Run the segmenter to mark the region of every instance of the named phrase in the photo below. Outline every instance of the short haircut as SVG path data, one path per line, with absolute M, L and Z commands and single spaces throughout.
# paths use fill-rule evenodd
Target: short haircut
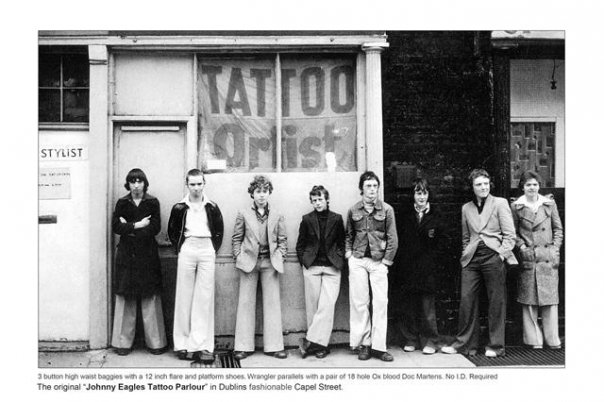
M 542 177 L 536 172 L 531 170 L 527 170 L 522 173 L 519 180 L 518 188 L 519 190 L 523 190 L 523 188 L 527 181 L 534 179 L 538 182 L 539 186 L 541 186 L 543 182 Z
M 422 178 L 417 178 L 413 180 L 412 190 L 412 194 L 413 194 L 417 192 L 425 192 L 431 195 L 431 193 L 428 182 L 426 179 Z
M 494 189 L 494 184 L 490 177 L 489 173 L 484 169 L 473 169 L 468 176 L 469 183 L 470 189 L 472 189 L 474 184 L 474 180 L 480 177 L 484 177 L 490 180 L 489 181 L 489 182 L 491 189 Z
M 195 168 L 188 171 L 186 177 L 186 182 L 188 185 L 189 179 L 190 177 L 197 176 L 201 176 L 203 179 L 204 185 L 205 183 L 205 177 L 203 173 L 200 169 Z
M 253 194 L 256 189 L 267 188 L 269 192 L 269 195 L 273 190 L 273 186 L 270 180 L 267 176 L 263 175 L 256 175 L 253 180 L 250 184 L 248 188 L 248 194 L 249 192 L 251 198 L 253 198 Z
M 130 170 L 127 175 L 126 177 L 124 186 L 126 190 L 130 191 L 130 187 L 129 184 L 137 181 L 141 181 L 144 182 L 144 192 L 146 192 L 149 186 L 149 182 L 145 174 L 142 170 L 138 168 L 133 168 L 135 169 Z
M 312 196 L 320 196 L 322 195 L 329 204 L 329 193 L 327 189 L 322 185 L 316 185 L 314 186 L 313 186 L 309 194 L 309 200 L 310 198 L 312 201 Z
M 377 175 L 372 171 L 366 171 L 360 176 L 359 183 L 359 189 L 362 194 L 364 182 L 370 180 L 376 180 L 378 184 L 379 187 L 380 185 L 380 181 Z

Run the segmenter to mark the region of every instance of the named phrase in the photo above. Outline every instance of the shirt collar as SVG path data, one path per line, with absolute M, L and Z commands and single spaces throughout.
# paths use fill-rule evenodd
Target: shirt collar
M 430 204 L 428 201 L 426 204 L 426 208 L 425 208 L 422 210 L 418 209 L 417 205 L 414 202 L 414 207 L 417 213 L 427 214 L 430 210 Z
M 189 194 L 187 194 L 181 202 L 186 204 L 188 207 L 193 209 L 196 208 L 197 203 L 192 203 L 189 198 Z M 201 208 L 202 207 L 203 209 L 207 203 L 207 198 L 204 193 L 202 196 Z
M 544 204 L 548 204 L 553 203 L 551 199 L 540 194 L 538 194 L 537 200 L 535 204 L 534 203 L 534 208 L 537 209 L 542 205 Z M 525 195 L 523 195 L 520 197 L 515 201 L 516 205 L 521 206 L 527 207 L 529 206 L 527 198 Z

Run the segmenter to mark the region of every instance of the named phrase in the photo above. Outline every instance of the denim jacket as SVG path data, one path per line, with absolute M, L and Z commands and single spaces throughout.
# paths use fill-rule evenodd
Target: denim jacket
M 352 255 L 356 258 L 364 258 L 368 243 L 370 250 L 372 260 L 381 260 L 382 263 L 389 266 L 392 265 L 398 248 L 398 241 L 394 211 L 392 207 L 386 203 L 377 199 L 373 210 L 370 214 L 365 210 L 362 201 L 358 202 L 350 208 L 347 215 L 346 238 L 345 247 L 347 259 Z

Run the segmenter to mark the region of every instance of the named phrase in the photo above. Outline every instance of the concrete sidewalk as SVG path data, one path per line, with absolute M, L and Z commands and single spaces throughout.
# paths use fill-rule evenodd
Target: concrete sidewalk
M 323 359 L 318 359 L 312 355 L 302 360 L 298 349 L 288 349 L 289 355 L 287 359 L 278 359 L 264 355 L 260 350 L 240 362 L 242 368 L 379 368 L 468 368 L 476 366 L 461 355 L 449 355 L 438 353 L 431 355 L 425 355 L 418 351 L 409 353 L 405 352 L 399 347 L 394 347 L 388 350 L 394 356 L 394 361 L 387 363 L 374 358 L 366 361 L 361 361 L 346 348 L 332 348 L 330 355 Z M 99 350 L 72 352 L 39 352 L 38 360 L 39 368 L 191 368 L 191 362 L 180 360 L 170 351 L 158 356 L 152 355 L 143 349 L 134 350 L 127 356 L 118 356 L 112 348 Z

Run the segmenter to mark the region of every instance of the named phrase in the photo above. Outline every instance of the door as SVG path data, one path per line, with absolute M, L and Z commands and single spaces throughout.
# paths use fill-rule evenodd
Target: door
M 129 124 L 116 124 L 114 132 L 114 156 L 113 201 L 111 208 L 113 209 L 117 200 L 128 192 L 124 188 L 126 175 L 132 168 L 141 168 L 145 173 L 149 182 L 148 193 L 156 197 L 160 201 L 161 224 L 161 230 L 156 239 L 160 247 L 160 255 L 163 285 L 162 297 L 164 317 L 168 338 L 171 342 L 176 274 L 176 256 L 171 247 L 167 234 L 167 227 L 171 209 L 174 204 L 182 200 L 185 188 L 184 183 L 186 153 L 185 126 L 180 124 L 162 125 L 146 125 L 127 123 Z M 143 330 L 139 319 L 137 326 L 136 344 L 142 342 Z M 113 253 L 118 240 L 118 236 L 114 236 Z

